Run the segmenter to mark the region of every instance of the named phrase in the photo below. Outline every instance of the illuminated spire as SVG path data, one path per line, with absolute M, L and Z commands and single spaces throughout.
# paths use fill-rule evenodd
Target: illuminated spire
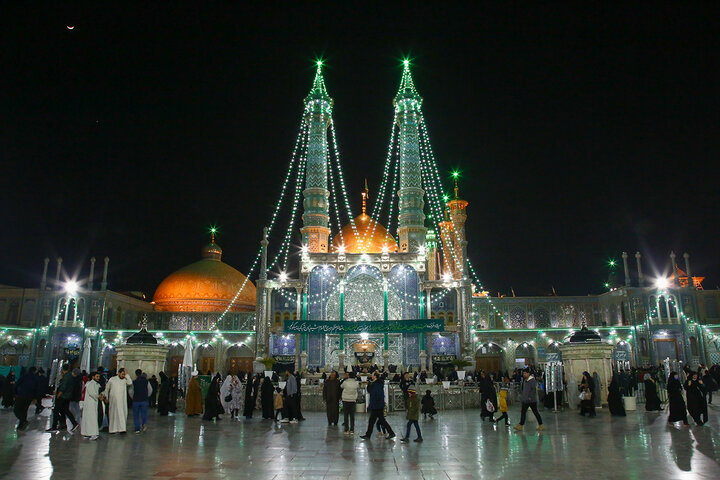
M 316 61 L 316 75 L 309 95 L 318 94 L 328 96 L 328 94 L 323 77 L 322 72 L 323 61 L 320 59 Z
M 369 191 L 367 183 L 367 179 L 365 179 L 365 188 L 363 192 L 362 193 L 362 214 L 365 215 L 366 213 L 366 206 L 369 195 Z
M 217 231 L 217 229 L 215 226 L 211 226 L 213 227 L 210 227 L 209 231 L 211 235 L 211 243 L 215 243 L 215 235 Z
M 420 97 L 415 87 L 410 69 L 410 59 L 404 59 L 403 62 L 404 68 L 399 89 L 396 97 L 405 96 L 409 96 Z
M 460 175 L 458 171 L 452 171 L 452 176 L 454 180 L 454 199 L 459 199 L 458 188 L 458 179 Z

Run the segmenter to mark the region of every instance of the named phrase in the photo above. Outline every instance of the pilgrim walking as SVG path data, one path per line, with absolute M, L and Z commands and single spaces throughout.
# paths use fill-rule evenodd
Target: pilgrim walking
M 125 433 L 127 428 L 128 402 L 128 387 L 132 387 L 132 381 L 127 376 L 125 368 L 118 369 L 117 375 L 109 379 L 106 386 L 105 395 L 108 401 L 108 429 L 109 433 Z
M 326 411 L 328 426 L 336 425 L 337 426 L 339 418 L 339 404 L 341 392 L 340 383 L 337 377 L 337 373 L 333 371 L 323 385 L 323 400 L 326 405 Z

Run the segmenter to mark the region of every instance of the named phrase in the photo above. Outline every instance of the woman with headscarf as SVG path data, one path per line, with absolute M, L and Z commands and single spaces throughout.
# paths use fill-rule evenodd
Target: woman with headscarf
M 619 382 L 616 375 L 614 374 L 608 387 L 608 394 L 607 398 L 609 410 L 611 415 L 618 416 L 626 416 L 625 408 L 624 408 L 622 396 L 620 392 L 620 387 Z
M 219 373 L 212 378 L 205 400 L 205 412 L 203 416 L 203 420 L 221 420 L 220 415 L 224 413 L 224 410 L 221 402 L 220 391 L 222 383 L 222 379 Z
M 705 397 L 705 388 L 702 380 L 697 372 L 692 372 L 684 386 L 687 398 L 687 409 L 697 425 L 701 426 L 707 422 L 708 414 L 708 408 Z
M 185 411 L 186 415 L 191 416 L 198 415 L 203 413 L 202 396 L 202 392 L 197 377 L 197 372 L 194 370 L 193 375 L 188 384 L 186 396 L 186 407 Z
M 266 376 L 263 381 L 261 387 L 261 393 L 260 393 L 262 409 L 262 415 L 263 419 L 274 419 L 275 415 L 274 414 L 273 399 L 274 401 L 274 387 L 269 376 Z
M 491 378 L 484 370 L 481 374 L 480 384 L 481 402 L 481 420 L 484 421 L 486 417 L 489 417 L 489 421 L 493 422 L 494 412 L 497 411 L 497 394 Z M 490 403 L 492 406 L 492 411 L 487 407 Z
M 171 377 L 170 393 L 169 412 L 174 413 L 176 412 L 177 408 L 178 384 L 178 375 Z
M 253 380 L 253 376 L 248 375 L 247 380 L 245 387 L 244 409 L 243 414 L 247 420 L 251 419 L 255 406 L 257 394 L 257 390 L 254 386 Z
M 684 425 L 688 425 L 687 416 L 686 405 L 682 395 L 682 385 L 679 379 L 678 373 L 674 371 L 670 373 L 667 384 L 667 388 L 669 404 L 669 413 L 668 422 L 673 423 L 682 420 Z
M 15 386 L 15 371 L 11 369 L 7 376 L 4 380 L 2 386 L 2 404 L 4 408 L 11 408 L 14 404 L 15 394 L 14 390 Z
M 168 415 L 170 404 L 171 382 L 167 375 L 163 372 L 159 372 L 160 381 L 157 398 L 157 410 L 158 414 L 164 416 Z
M 657 393 L 657 387 L 655 382 L 649 373 L 645 373 L 643 377 L 644 388 L 645 392 L 645 407 L 646 411 L 662 411 L 661 401 Z
M 591 417 L 595 417 L 596 415 L 593 391 L 595 382 L 590 374 L 586 371 L 582 373 L 582 378 L 578 389 L 580 392 L 579 399 L 580 397 L 580 415 L 584 417 L 586 413 Z

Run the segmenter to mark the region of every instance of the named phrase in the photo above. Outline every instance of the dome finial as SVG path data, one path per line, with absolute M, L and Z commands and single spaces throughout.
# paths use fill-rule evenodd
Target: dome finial
M 460 175 L 459 171 L 456 170 L 452 172 L 452 176 L 454 180 L 454 197 L 455 199 L 459 199 L 458 188 L 458 179 Z
M 209 230 L 211 234 L 211 243 L 215 243 L 215 235 L 217 231 L 217 229 L 215 226 L 211 226 Z

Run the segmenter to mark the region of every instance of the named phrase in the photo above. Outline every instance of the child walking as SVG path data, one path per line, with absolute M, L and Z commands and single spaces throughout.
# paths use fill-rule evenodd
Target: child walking
M 499 393 L 499 411 L 501 412 L 501 416 L 493 421 L 498 422 L 503 419 L 505 420 L 505 425 L 508 426 L 510 425 L 508 414 L 507 397 L 508 392 L 506 388 L 502 388 Z
M 421 412 L 425 419 L 429 414 L 431 419 L 433 419 L 435 414 L 437 414 L 437 409 L 436 411 L 434 400 L 431 395 L 431 390 L 426 390 L 425 396 L 422 397 L 422 408 Z
M 278 387 L 275 394 L 273 405 L 275 412 L 275 420 L 279 422 L 278 416 L 282 417 L 283 405 L 283 397 L 281 389 Z
M 416 391 L 414 387 L 410 387 L 407 391 L 409 395 L 406 417 L 407 421 L 405 437 L 401 439 L 402 444 L 409 442 L 409 437 L 411 428 L 414 424 L 417 435 L 415 442 L 422 442 L 423 440 L 418 422 L 420 410 L 420 401 L 416 394 Z

